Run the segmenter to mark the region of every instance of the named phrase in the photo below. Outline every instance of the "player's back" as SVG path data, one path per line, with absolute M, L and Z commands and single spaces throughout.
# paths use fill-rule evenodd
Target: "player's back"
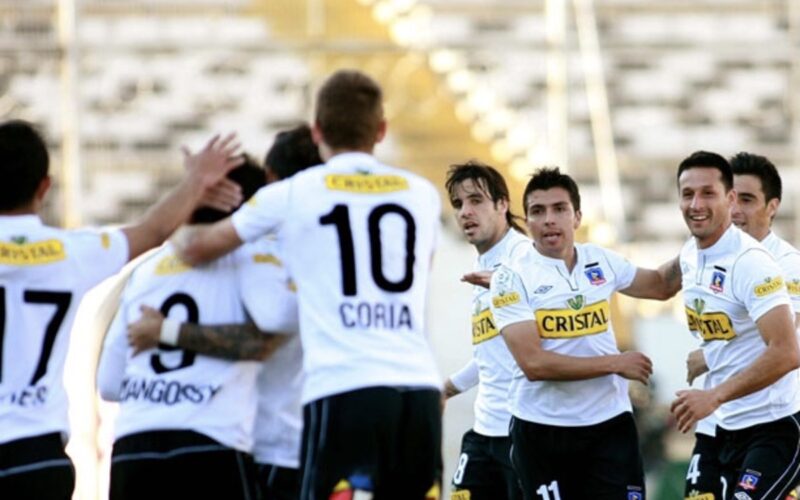
M 36 215 L 0 216 L 0 443 L 25 437 L 54 432 L 67 432 L 67 402 L 62 380 L 70 332 L 78 306 L 85 292 L 103 279 L 118 271 L 128 259 L 128 242 L 120 231 L 95 232 L 90 230 L 68 231 L 45 226 Z
M 139 317 L 142 304 L 157 308 L 167 317 L 196 324 L 231 324 L 244 323 L 246 319 L 238 287 L 238 267 L 247 255 L 244 249 L 197 268 L 188 267 L 178 259 L 171 245 L 167 244 L 138 266 L 132 275 L 123 293 L 120 310 L 109 332 L 99 377 L 105 386 L 118 385 L 121 410 L 115 428 L 117 438 L 139 432 L 169 429 L 188 429 L 204 434 L 227 446 L 249 452 L 252 445 L 252 427 L 256 406 L 255 379 L 261 364 L 251 361 L 233 361 L 201 355 L 189 350 L 162 345 L 155 349 L 133 356 L 125 338 L 125 326 Z M 124 365 L 124 373 L 113 375 L 111 364 Z M 110 393 L 112 388 L 100 388 Z
M 282 234 L 289 271 L 297 283 L 301 333 L 304 349 L 304 367 L 308 377 L 303 398 L 306 402 L 330 395 L 365 387 L 382 386 L 439 387 L 439 379 L 426 338 L 425 307 L 431 260 L 437 238 L 440 210 L 439 194 L 429 182 L 407 171 L 383 165 L 370 155 L 362 153 L 348 153 L 334 156 L 326 165 L 307 170 L 290 179 L 289 212 Z

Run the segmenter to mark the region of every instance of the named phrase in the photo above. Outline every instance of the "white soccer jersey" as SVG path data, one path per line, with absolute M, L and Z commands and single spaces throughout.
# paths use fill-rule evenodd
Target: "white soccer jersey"
M 244 451 L 251 451 L 253 423 L 256 411 L 255 381 L 261 363 L 250 361 L 232 361 L 201 355 L 189 350 L 167 346 L 145 351 L 135 356 L 127 343 L 126 326 L 140 317 L 140 306 L 145 305 L 159 309 L 168 318 L 199 324 L 229 324 L 244 323 L 246 318 L 239 292 L 239 272 L 259 272 L 248 246 L 201 267 L 192 268 L 182 263 L 175 254 L 172 246 L 168 243 L 139 265 L 133 272 L 122 295 L 120 308 L 107 334 L 98 374 L 98 384 L 103 397 L 120 401 L 120 411 L 115 424 L 115 438 L 146 431 L 176 429 L 192 430 L 208 436 L 229 447 Z
M 119 229 L 102 232 L 86 230 L 69 231 L 45 226 L 36 215 L 0 216 L 0 443 L 53 432 L 68 433 L 67 399 L 62 380 L 70 333 L 78 305 L 87 290 L 121 269 L 129 255 L 127 239 Z
M 478 393 L 474 406 L 475 418 L 474 429 L 477 433 L 488 436 L 508 436 L 511 414 L 509 410 L 509 389 L 516 363 L 506 344 L 495 325 L 490 308 L 490 290 L 476 284 L 473 288 L 472 340 L 473 344 L 473 354 L 479 373 Z M 533 249 L 531 240 L 511 228 L 499 242 L 486 252 L 478 257 L 475 267 L 476 271 L 493 270 Z
M 800 252 L 795 248 L 772 232 L 771 232 L 760 242 L 775 259 L 783 274 L 784 282 L 786 283 L 787 289 L 795 314 L 800 314 Z M 712 415 L 698 422 L 696 432 L 702 434 L 711 436 L 715 436 L 716 432 L 716 418 Z M 699 336 L 697 331 L 692 332 Z
M 241 277 L 241 293 L 250 316 L 261 330 L 268 332 L 283 332 L 291 335 L 265 362 L 257 379 L 258 397 L 258 409 L 255 423 L 253 454 L 257 463 L 299 469 L 302 431 L 302 420 L 301 395 L 303 379 L 302 368 L 302 350 L 298 333 L 298 317 L 296 293 L 287 273 L 276 240 L 268 238 L 262 238 L 249 246 L 254 246 L 261 262 L 267 264 L 269 276 L 252 273 L 243 273 Z
M 790 303 L 780 268 L 765 248 L 748 235 L 732 225 L 715 244 L 705 249 L 698 249 L 694 237 L 683 246 L 680 256 L 683 294 L 689 329 L 701 338 L 704 355 L 709 369 L 705 382 L 706 389 L 715 387 L 748 367 L 766 348 L 755 322 L 765 313 L 777 306 Z M 730 430 L 736 430 L 788 416 L 800 410 L 798 395 L 798 372 L 794 370 L 769 387 L 724 404 L 714 413 L 713 418 L 698 427 L 697 432 L 711 435 L 710 424 L 715 420 L 720 427 Z
M 303 171 L 286 180 L 264 187 L 232 217 L 238 236 L 249 241 L 271 231 L 279 231 L 289 272 L 297 284 L 300 329 L 306 378 L 303 393 L 303 403 L 365 387 L 402 386 L 440 388 L 441 384 L 425 334 L 425 302 L 431 261 L 439 226 L 440 200 L 434 187 L 426 180 L 410 172 L 380 164 L 373 156 L 363 153 L 344 153 L 331 158 L 327 164 Z
M 492 310 L 499 331 L 513 323 L 535 320 L 543 349 L 564 355 L 582 357 L 618 354 L 610 313 L 610 298 L 615 291 L 627 288 L 633 280 L 638 269 L 620 255 L 592 244 L 575 245 L 577 258 L 573 271 L 568 270 L 563 260 L 546 257 L 535 251 L 527 252 L 520 258 L 495 272 L 491 282 Z M 597 424 L 631 409 L 627 380 L 615 374 L 585 380 L 567 381 L 529 381 L 517 366 L 511 388 L 511 412 L 516 417 L 530 422 L 560 426 L 583 426 Z
M 771 231 L 761 242 L 761 243 L 775 259 L 783 274 L 784 282 L 786 283 L 787 291 L 792 303 L 795 314 L 800 314 L 800 251 Z

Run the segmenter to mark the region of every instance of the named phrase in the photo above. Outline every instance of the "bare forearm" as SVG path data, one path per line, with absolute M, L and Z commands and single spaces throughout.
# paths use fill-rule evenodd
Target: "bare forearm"
M 614 362 L 614 356 L 604 356 L 578 357 L 559 354 L 550 351 L 542 350 L 530 359 L 522 360 L 517 360 L 526 376 L 530 380 L 570 381 L 590 379 L 615 373 Z
M 225 255 L 239 246 L 243 243 L 229 218 L 228 218 L 211 225 L 185 226 L 177 231 L 172 241 L 181 259 L 189 265 L 198 265 Z
M 785 349 L 773 344 L 768 346 L 766 351 L 762 354 L 747 368 L 711 390 L 720 403 L 725 403 L 749 395 L 774 383 L 790 371 L 797 367 L 797 361 L 794 355 L 795 351 L 791 349 Z
M 462 392 L 458 390 L 450 379 L 446 379 L 444 386 L 444 398 L 448 399 Z
M 681 289 L 682 273 L 680 267 L 679 257 L 676 257 L 658 267 L 658 273 L 662 280 L 663 284 L 664 298 L 668 298 L 673 296 Z
M 180 183 L 154 205 L 149 208 L 138 222 L 123 229 L 129 242 L 130 258 L 134 258 L 149 249 L 161 244 L 182 224 L 188 219 L 200 200 L 203 190 L 199 180 L 192 177 L 185 177 Z
M 253 323 L 225 325 L 202 325 L 183 323 L 180 328 L 178 340 L 178 346 L 209 356 L 233 360 L 262 360 L 269 356 L 284 340 L 283 336 L 270 335 L 260 331 Z

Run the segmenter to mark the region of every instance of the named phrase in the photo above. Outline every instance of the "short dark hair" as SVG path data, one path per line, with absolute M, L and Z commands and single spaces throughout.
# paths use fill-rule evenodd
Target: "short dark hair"
M 451 165 L 448 171 L 445 186 L 452 205 L 457 187 L 466 180 L 471 180 L 478 186 L 486 190 L 494 204 L 501 200 L 510 201 L 509 189 L 503 176 L 493 167 L 472 158 L 464 163 Z M 510 205 L 506 215 L 506 221 L 508 225 L 521 233 L 525 232 L 517 221 L 521 218 L 513 214 Z
M 7 211 L 17 209 L 32 201 L 37 189 L 42 181 L 48 176 L 49 166 L 49 157 L 45 141 L 33 125 L 25 121 L 19 120 L 11 120 L 0 124 L 0 176 L 3 180 L 0 184 L 0 211 Z
M 746 152 L 739 152 L 730 159 L 730 165 L 734 175 L 752 175 L 760 179 L 763 193 L 764 193 L 766 202 L 776 198 L 780 201 L 782 196 L 782 180 L 774 164 L 767 157 Z
M 305 123 L 294 128 L 287 130 L 278 133 L 272 146 L 267 153 L 265 159 L 265 168 L 274 172 L 277 178 L 281 180 L 292 176 L 300 170 L 323 163 L 316 145 L 313 140 L 310 127 Z
M 683 172 L 692 168 L 715 168 L 720 172 L 720 176 L 726 191 L 730 191 L 733 187 L 733 174 L 729 162 L 723 157 L 716 153 L 704 151 L 696 151 L 683 160 L 679 165 L 676 180 L 679 182 L 680 177 Z
M 244 154 L 244 163 L 230 171 L 227 175 L 227 178 L 237 183 L 242 188 L 242 198 L 245 202 L 259 189 L 266 184 L 266 174 L 264 169 L 251 157 Z M 224 212 L 210 207 L 201 207 L 195 210 L 190 219 L 192 224 L 212 223 L 223 219 L 235 211 L 238 206 L 228 212 Z
M 559 167 L 545 167 L 537 170 L 532 176 L 525 188 L 523 198 L 523 210 L 527 215 L 527 199 L 529 194 L 536 190 L 547 190 L 558 187 L 562 188 L 568 192 L 574 211 L 580 211 L 581 207 L 581 200 L 578 186 L 571 176 L 567 174 L 561 173 Z
M 317 97 L 315 121 L 322 133 L 325 143 L 333 148 L 358 149 L 373 146 L 383 118 L 382 90 L 376 81 L 367 75 L 357 70 L 339 70 L 329 77 L 319 90 Z

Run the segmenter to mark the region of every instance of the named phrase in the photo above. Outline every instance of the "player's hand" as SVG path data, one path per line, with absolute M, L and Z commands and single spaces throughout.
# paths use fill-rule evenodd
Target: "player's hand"
M 241 204 L 243 196 L 241 188 L 239 184 L 225 177 L 205 191 L 199 205 L 224 212 L 229 212 L 236 208 Z
M 462 276 L 461 281 L 489 289 L 492 275 L 493 271 L 477 271 L 473 272 L 467 273 Z
M 678 397 L 671 405 L 670 409 L 676 421 L 679 430 L 683 433 L 685 433 L 692 429 L 695 423 L 711 414 L 720 406 L 720 402 L 714 397 L 713 392 L 709 391 L 691 389 L 689 390 L 682 390 L 675 393 Z
M 695 378 L 710 370 L 706 364 L 702 349 L 697 349 L 697 350 L 690 352 L 687 358 L 686 364 L 687 368 L 687 381 L 690 386 Z
M 141 306 L 142 316 L 135 322 L 128 325 L 127 334 L 128 343 L 134 350 L 134 356 L 148 349 L 156 348 L 159 343 L 161 327 L 165 317 L 157 310 L 147 306 Z
M 219 135 L 212 137 L 206 145 L 198 153 L 193 153 L 186 147 L 181 147 L 184 155 L 184 164 L 189 176 L 197 180 L 204 190 L 210 188 L 216 184 L 231 170 L 244 162 L 244 156 L 236 154 L 240 146 L 235 134 L 231 133 L 221 139 Z
M 650 376 L 652 375 L 652 361 L 642 353 L 634 351 L 630 351 L 619 354 L 615 356 L 615 368 L 613 372 L 627 379 L 634 380 L 647 384 Z

